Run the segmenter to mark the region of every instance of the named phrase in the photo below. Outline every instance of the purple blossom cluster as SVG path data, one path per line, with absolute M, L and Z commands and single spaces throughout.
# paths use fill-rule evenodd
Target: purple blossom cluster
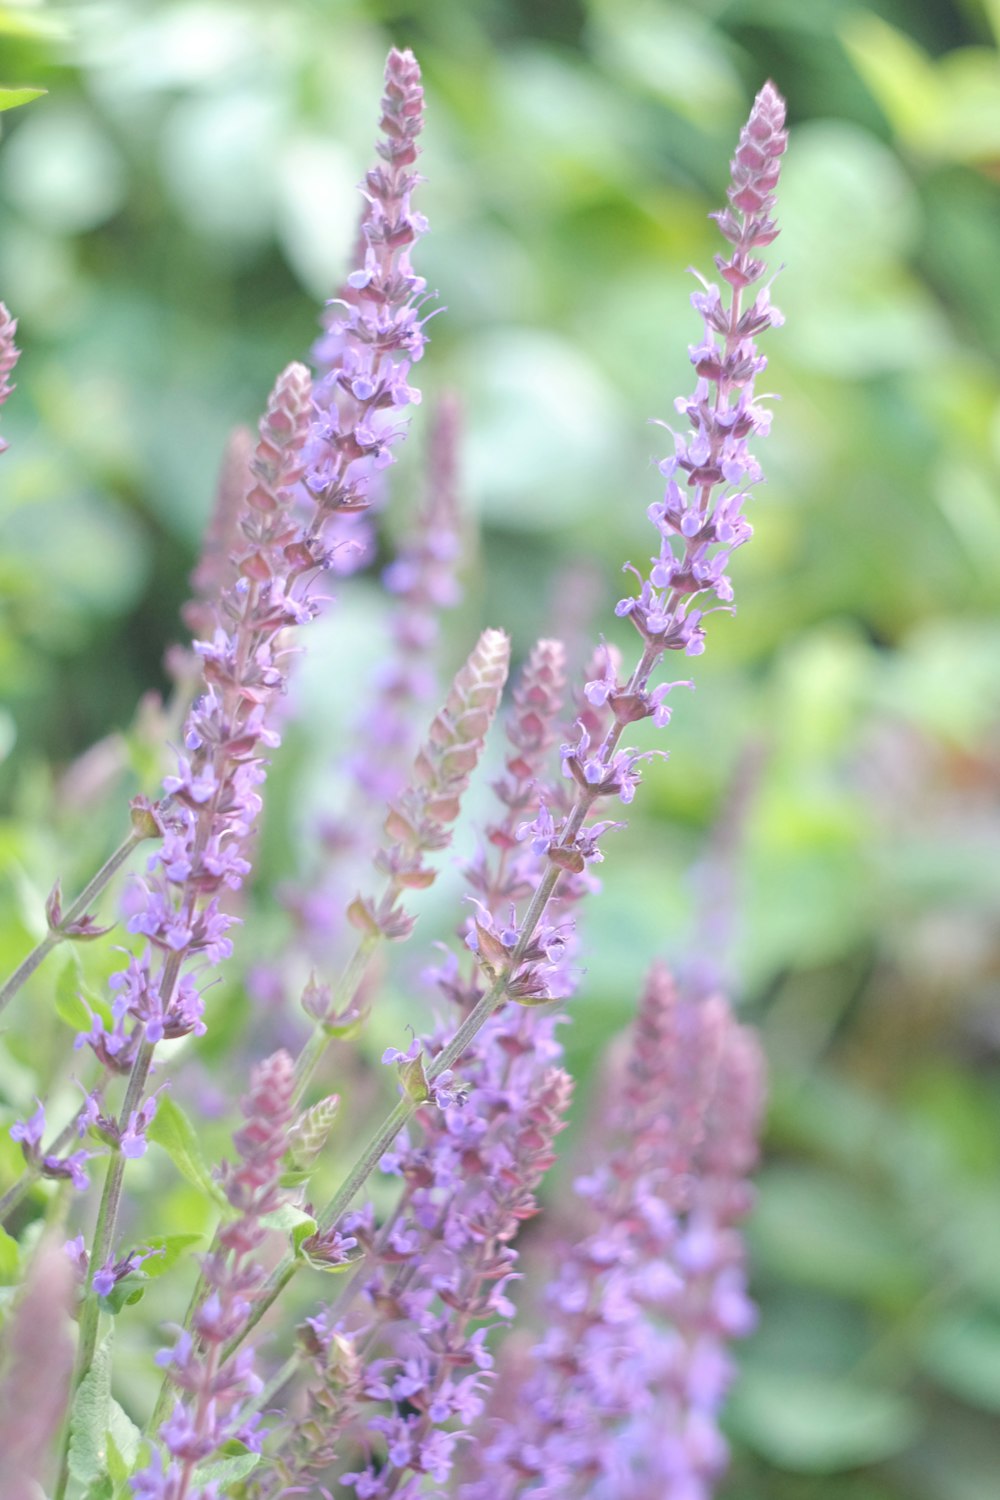
M 673 682 L 652 681 L 667 651 L 702 652 L 706 594 L 730 608 L 729 557 L 751 534 L 741 509 L 760 473 L 748 441 L 768 428 L 754 386 L 765 365 L 754 340 L 780 319 L 764 290 L 745 298 L 766 269 L 754 252 L 774 239 L 773 198 L 785 143 L 783 102 L 770 83 L 759 93 L 733 159 L 729 207 L 715 217 L 732 250 L 715 261 L 728 293 L 707 282 L 693 298 L 706 332 L 691 354 L 697 388 L 676 406 L 688 425 L 662 469 L 667 490 L 649 512 L 660 546 L 634 596 L 618 604 L 643 641 L 638 665 L 624 680 L 618 652 L 602 644 L 578 689 L 567 692 L 566 652 L 558 640 L 539 640 L 514 683 L 494 813 L 469 864 L 461 943 L 430 974 L 448 1018 L 382 1058 L 397 1070 L 399 1100 L 323 1210 L 312 1208 L 313 1182 L 339 1114 L 335 1093 L 306 1106 L 329 1042 L 352 1036 L 365 1018 L 368 961 L 385 940 L 408 938 L 416 920 L 403 901 L 433 883 L 506 685 L 511 643 L 503 631 L 485 630 L 420 743 L 411 740 L 413 707 L 427 695 L 425 659 L 456 586 L 455 407 L 442 406 L 432 442 L 430 487 L 417 535 L 385 575 L 396 598 L 393 666 L 375 683 L 355 777 L 366 800 L 387 799 L 383 844 L 374 858 L 385 887 L 347 906 L 358 944 L 336 987 L 311 977 L 302 1002 L 315 1027 L 296 1057 L 279 1050 L 254 1067 L 231 1162 L 215 1174 L 224 1207 L 184 1323 L 158 1358 L 166 1379 L 130 1489 L 141 1500 L 220 1500 L 233 1454 L 263 1461 L 235 1482 L 254 1500 L 346 1490 L 362 1500 L 452 1495 L 465 1499 L 709 1500 L 728 1457 L 717 1421 L 734 1370 L 727 1345 L 752 1327 L 740 1226 L 749 1209 L 764 1083 L 759 1048 L 717 995 L 680 997 L 664 967 L 652 970 L 623 1059 L 611 1078 L 572 1210 L 536 1239 L 534 1267 L 545 1286 L 533 1346 L 507 1338 L 522 1263 L 517 1234 L 532 1217 L 572 1098 L 553 1006 L 575 989 L 575 917 L 614 821 L 595 816 L 600 798 L 631 802 L 649 755 L 620 743 L 630 723 L 668 723 Z M 378 165 L 367 175 L 357 265 L 326 318 L 317 386 L 297 363 L 279 376 L 254 444 L 238 436 L 231 446 L 191 608 L 200 678 L 162 801 L 133 803 L 135 834 L 160 843 L 125 898 L 129 931 L 142 941 L 110 980 L 111 1000 L 77 1042 L 98 1061 L 100 1078 L 53 1149 L 45 1150 L 45 1106 L 12 1128 L 31 1175 L 88 1186 L 86 1139 L 109 1158 L 94 1237 L 69 1239 L 55 1282 L 75 1268 L 82 1286 L 77 1385 L 93 1366 L 101 1311 L 115 1311 L 162 1242 L 116 1252 L 124 1163 L 142 1155 L 166 1085 L 148 1090 L 158 1046 L 204 1033 L 205 976 L 232 953 L 233 899 L 245 883 L 295 630 L 318 613 L 317 573 L 351 566 L 352 524 L 370 508 L 416 393 L 408 378 L 424 347 L 425 282 L 410 267 L 410 248 L 426 226 L 411 206 L 424 95 L 413 55 L 393 50 L 386 65 Z M 338 1272 L 338 1293 L 302 1325 L 297 1349 L 265 1387 L 247 1337 L 300 1268 Z M 47 905 L 52 940 L 102 936 L 78 903 L 63 920 L 58 885 Z M 13 322 L 0 303 L 0 403 L 16 356 Z M 289 1418 L 266 1434 L 260 1414 L 293 1379 L 299 1386 Z M 279 1223 L 309 1224 L 272 1267 L 264 1243 Z M 66 1445 L 55 1500 L 66 1498 L 71 1455 Z M 124 1099 L 116 1113 L 104 1097 L 126 1075 Z M 23 1467 L 29 1495 L 39 1469 L 34 1450 Z M 412 770 L 401 774 L 401 753 L 417 744 Z M 188 1142 L 186 1171 L 205 1186 Z M 379 1189 L 354 1207 L 373 1171 Z
M 315 1380 L 310 1392 L 309 1454 L 296 1447 L 285 1478 L 324 1471 L 344 1456 L 345 1439 L 364 1428 L 367 1463 L 341 1475 L 360 1497 L 418 1494 L 423 1475 L 442 1487 L 453 1469 L 456 1445 L 481 1413 L 493 1362 L 485 1339 L 489 1328 L 514 1317 L 508 1287 L 517 1274 L 513 1242 L 522 1223 L 537 1211 L 534 1189 L 552 1159 L 552 1141 L 563 1124 L 572 1082 L 559 1065 L 558 1015 L 537 1009 L 537 1002 L 570 992 L 564 961 L 567 937 L 554 930 L 525 951 L 514 991 L 526 1003 L 495 1014 L 464 1056 L 460 1091 L 447 1071 L 427 1077 L 426 1062 L 439 1051 L 447 1031 L 425 1043 L 416 1039 L 405 1054 L 390 1048 L 385 1060 L 398 1062 L 404 1085 L 422 1102 L 412 1129 L 403 1132 L 381 1162 L 382 1172 L 401 1181 L 401 1194 L 391 1219 L 379 1229 L 372 1204 L 344 1219 L 343 1228 L 365 1255 L 366 1270 L 354 1293 L 354 1311 L 342 1301 L 309 1325 L 309 1348 L 317 1370 L 336 1353 L 337 1377 Z M 465 976 L 453 952 L 432 976 L 444 996 L 465 1015 L 473 1009 L 489 980 L 490 956 L 540 882 L 547 862 L 516 834 L 545 796 L 559 796 L 554 764 L 565 685 L 563 646 L 554 640 L 537 643 L 514 686 L 503 775 L 492 786 L 501 811 L 486 827 L 486 842 L 467 872 L 477 913 L 467 926 L 466 943 L 476 960 Z M 561 918 L 568 931 L 568 908 L 587 890 L 589 881 L 567 871 Z M 356 1373 L 339 1385 L 345 1366 Z
M 170 1416 L 158 1429 L 167 1457 L 157 1448 L 149 1465 L 132 1479 L 133 1493 L 143 1500 L 216 1500 L 217 1485 L 196 1482 L 196 1469 L 231 1440 L 259 1452 L 258 1418 L 244 1409 L 263 1386 L 254 1369 L 254 1350 L 246 1344 L 231 1358 L 224 1357 L 225 1345 L 243 1330 L 254 1298 L 266 1276 L 257 1254 L 268 1232 L 263 1220 L 286 1200 L 280 1182 L 293 1113 L 294 1064 L 288 1053 L 279 1051 L 254 1067 L 250 1091 L 241 1104 L 246 1123 L 233 1137 L 239 1160 L 224 1167 L 221 1184 L 233 1213 L 220 1227 L 211 1250 L 202 1260 L 200 1293 L 189 1326 L 179 1331 L 173 1347 L 157 1357 L 178 1394 Z
M 495 1399 L 463 1468 L 462 1500 L 508 1500 L 515 1495 L 620 1497 L 677 1496 L 679 1500 L 708 1500 L 727 1456 L 716 1419 L 733 1371 L 726 1343 L 753 1327 L 753 1309 L 746 1296 L 742 1241 L 735 1228 L 751 1204 L 746 1178 L 755 1161 L 762 1095 L 762 1065 L 757 1043 L 720 1000 L 681 1002 L 668 972 L 654 968 L 643 996 L 622 1076 L 612 1080 L 613 1103 L 600 1125 L 598 1157 L 576 1185 L 579 1203 L 570 1238 L 551 1236 L 536 1272 L 544 1282 L 544 1333 L 530 1353 L 502 1350 Z
M 157 812 L 164 835 L 144 877 L 135 880 L 128 894 L 128 928 L 148 942 L 112 979 L 112 1027 L 96 1013 L 84 1038 L 105 1066 L 122 1073 L 132 1070 L 141 1046 L 204 1031 L 201 995 L 192 963 L 213 966 L 230 956 L 233 916 L 223 908 L 222 895 L 239 889 L 250 868 L 246 846 L 262 804 L 258 788 L 264 779 L 264 755 L 280 742 L 268 720 L 270 707 L 285 687 L 288 642 L 284 632 L 312 618 L 317 602 L 299 585 L 298 530 L 291 508 L 291 496 L 302 475 L 302 453 L 311 412 L 309 375 L 302 365 L 291 365 L 279 378 L 261 423 L 240 524 L 243 545 L 233 554 L 231 582 L 221 594 L 212 638 L 194 645 L 203 665 L 203 689 L 188 714 L 177 772 L 164 779 L 165 798 Z
M 428 888 L 436 879 L 435 869 L 426 862 L 426 856 L 447 847 L 471 774 L 478 762 L 507 677 L 511 644 L 503 631 L 486 630 L 455 679 L 443 706 L 435 717 L 414 762 L 409 783 L 391 807 L 385 820 L 386 843 L 375 857 L 376 868 L 388 878 L 385 891 L 378 900 L 358 897 L 349 908 L 348 917 L 361 932 L 398 939 L 410 935 L 414 920 L 399 902 L 403 892 Z
M 705 323 L 703 340 L 688 351 L 698 379 L 693 395 L 675 403 L 689 425 L 686 432 L 674 434 L 674 453 L 659 466 L 668 482 L 663 499 L 649 507 L 649 517 L 660 536 L 659 551 L 646 575 L 629 565 L 639 584 L 639 593 L 620 601 L 615 612 L 632 620 L 643 642 L 642 657 L 627 682 L 606 671 L 587 686 L 591 703 L 607 703 L 614 721 L 601 742 L 595 742 L 585 724 L 564 751 L 564 766 L 579 788 L 573 811 L 554 828 L 544 812 L 533 833 L 556 863 L 570 866 L 595 858 L 598 834 L 584 826 L 590 809 L 599 797 L 617 795 L 625 804 L 632 800 L 647 755 L 619 744 L 626 726 L 649 716 L 659 726 L 670 720 L 666 696 L 679 682 L 650 686 L 653 672 L 667 651 L 678 650 L 695 657 L 705 649 L 704 594 L 714 595 L 718 608 L 730 609 L 734 591 L 725 570 L 732 552 L 753 534 L 741 510 L 762 473 L 748 446 L 751 437 L 767 433 L 771 417 L 755 395 L 755 382 L 767 364 L 754 342 L 761 333 L 782 321 L 765 287 L 745 306 L 745 293 L 765 275 L 766 265 L 753 253 L 772 242 L 778 231 L 772 215 L 781 159 L 786 145 L 784 101 L 770 83 L 759 92 L 733 158 L 728 208 L 713 216 L 733 251 L 715 258 L 720 277 L 730 290 L 728 302 L 716 283 L 703 282 L 691 301 Z

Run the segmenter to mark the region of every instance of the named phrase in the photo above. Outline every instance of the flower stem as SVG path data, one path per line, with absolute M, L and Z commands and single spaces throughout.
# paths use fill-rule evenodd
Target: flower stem
M 100 1317 L 99 1299 L 93 1288 L 94 1277 L 109 1257 L 114 1239 L 121 1200 L 126 1157 L 117 1149 L 110 1157 L 90 1253 L 87 1284 L 80 1313 L 80 1332 L 73 1386 L 74 1396 L 91 1366 L 97 1345 Z M 141 1103 L 153 1058 L 155 1044 L 143 1041 L 138 1049 L 119 1120 L 126 1122 Z M 69 1421 L 67 1417 L 59 1478 L 52 1500 L 64 1500 L 68 1481 Z
M 0 1013 L 4 1009 L 31 975 L 54 948 L 66 939 L 63 929 L 82 917 L 93 900 L 102 891 L 139 843 L 144 841 L 147 834 L 132 832 L 109 858 L 63 915 L 57 929 L 48 931 L 46 935 L 25 958 L 0 989 Z

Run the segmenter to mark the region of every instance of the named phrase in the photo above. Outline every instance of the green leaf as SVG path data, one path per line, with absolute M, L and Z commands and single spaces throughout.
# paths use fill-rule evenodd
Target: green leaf
M 761 1263 L 778 1271 L 784 1279 L 890 1307 L 907 1307 L 923 1288 L 926 1271 L 920 1255 L 900 1227 L 886 1201 L 833 1172 L 815 1167 L 780 1165 L 764 1171 L 759 1178 L 760 1196 L 749 1234 Z
M 919 1427 L 915 1407 L 892 1391 L 817 1375 L 807 1371 L 783 1371 L 747 1368 L 729 1406 L 731 1428 L 762 1456 L 783 1468 L 798 1472 L 824 1474 L 883 1460 L 909 1446 Z
M 940 1385 L 961 1399 L 988 1411 L 1000 1411 L 1000 1320 L 985 1313 L 968 1312 L 945 1314 L 930 1326 L 923 1338 L 918 1355 L 923 1369 Z
M 220 1187 L 212 1178 L 201 1152 L 196 1131 L 183 1110 L 168 1096 L 161 1096 L 156 1114 L 147 1131 L 147 1136 L 167 1153 L 182 1176 L 227 1212 L 231 1214 L 231 1208 Z
M 108 1439 L 108 1468 L 110 1477 L 115 1485 L 123 1484 L 132 1474 L 138 1457 L 142 1439 L 141 1431 L 117 1402 L 112 1397 L 109 1408 Z
M 47 90 L 40 88 L 23 87 L 19 88 L 6 88 L 0 87 L 0 112 L 12 109 L 32 101 L 46 94 Z
M 66 35 L 66 28 L 55 18 L 47 14 L 29 13 L 22 9 L 0 6 L 0 35 L 29 39 L 59 38 Z
M 90 1369 L 80 1384 L 72 1409 L 70 1421 L 69 1470 L 72 1477 L 82 1484 L 92 1485 L 108 1475 L 108 1457 L 107 1434 L 110 1420 L 113 1331 L 97 1347 Z
M 203 1486 L 213 1483 L 224 1493 L 226 1486 L 237 1483 L 251 1473 L 260 1461 L 262 1455 L 249 1451 L 242 1445 L 235 1442 L 227 1443 L 222 1457 L 212 1460 L 195 1470 L 194 1481 L 196 1485 Z
M 151 1250 L 159 1250 L 163 1253 L 150 1256 L 143 1264 L 143 1268 L 148 1279 L 157 1279 L 173 1268 L 186 1249 L 204 1240 L 203 1234 L 191 1232 L 151 1237 L 145 1241 L 145 1247 Z
M 265 1227 L 285 1232 L 291 1237 L 294 1254 L 299 1255 L 302 1242 L 316 1233 L 318 1228 L 317 1221 L 303 1210 L 289 1203 L 285 1203 L 275 1210 L 263 1216 L 260 1221 Z
M 0 1285 L 16 1285 L 19 1279 L 20 1252 L 18 1242 L 4 1230 L 0 1227 Z
M 55 1007 L 57 1015 L 75 1032 L 85 1031 L 89 1032 L 92 1022 L 91 1013 L 79 993 L 82 981 L 82 972 L 80 963 L 75 953 L 71 951 L 57 978 L 55 989 Z
M 124 1306 L 130 1306 L 140 1302 L 145 1294 L 145 1283 L 149 1278 L 140 1270 L 128 1274 L 115 1284 L 107 1295 L 100 1298 L 100 1305 L 103 1310 L 115 1317 Z

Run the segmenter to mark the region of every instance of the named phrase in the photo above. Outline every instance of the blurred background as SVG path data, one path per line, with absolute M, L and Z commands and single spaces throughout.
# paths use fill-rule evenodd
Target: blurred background
M 710 270 L 729 157 L 754 92 L 769 75 L 788 98 L 792 136 L 781 188 L 775 295 L 788 323 L 767 337 L 767 388 L 779 393 L 750 544 L 734 561 L 739 617 L 714 616 L 694 695 L 678 693 L 667 767 L 655 762 L 602 871 L 604 891 L 585 916 L 582 984 L 565 1040 L 582 1095 L 657 952 L 682 965 L 708 929 L 745 1016 L 759 1025 L 771 1062 L 773 1096 L 751 1248 L 761 1316 L 728 1417 L 735 1462 L 724 1494 L 748 1500 L 987 1500 L 1000 1474 L 1000 306 L 1000 4 L 995 0 L 410 0 L 74 1 L 64 6 L 0 5 L 1 81 L 47 87 L 47 97 L 4 116 L 0 156 L 0 294 L 20 320 L 18 391 L 1 416 L 7 439 L 0 496 L 0 960 L 16 962 L 55 871 L 75 890 L 121 824 L 122 795 L 156 780 L 165 671 L 229 427 L 256 419 L 278 368 L 306 352 L 351 245 L 388 43 L 417 51 L 429 100 L 420 205 L 433 224 L 418 265 L 444 304 L 417 379 L 427 394 L 457 388 L 465 408 L 466 598 L 447 625 L 445 664 L 453 669 L 485 623 L 510 628 L 518 659 L 545 630 L 633 643 L 613 614 L 623 560 L 648 557 L 664 422 L 691 381 L 685 350 L 698 338 L 688 266 Z M 346 582 L 298 681 L 268 814 L 249 958 L 266 954 L 282 923 L 265 891 L 304 868 L 330 754 L 353 717 L 381 642 L 375 569 Z M 416 415 L 378 546 L 389 556 L 417 479 L 427 413 Z M 27 1055 L 13 1042 L 0 1081 L 9 1098 L 30 1097 Z M 452 924 L 457 880 L 428 906 L 427 931 Z

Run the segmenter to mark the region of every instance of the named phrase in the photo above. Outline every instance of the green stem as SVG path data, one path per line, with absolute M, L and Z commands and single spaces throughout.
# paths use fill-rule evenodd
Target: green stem
M 359 992 L 373 954 L 380 944 L 381 934 L 365 933 L 358 943 L 354 953 L 342 973 L 330 1002 L 330 1014 L 334 1016 L 341 1014 L 354 1002 Z M 310 1082 L 333 1037 L 321 1019 L 298 1055 L 295 1065 L 295 1088 L 292 1102 L 296 1107 L 300 1105 Z
M 84 915 L 88 907 L 146 835 L 133 831 L 93 877 L 81 893 L 63 915 L 57 930 L 50 930 L 9 977 L 0 990 L 0 1013 L 5 1008 L 25 982 L 54 948 L 66 939 L 65 929 Z
M 100 1318 L 99 1299 L 93 1288 L 94 1278 L 110 1256 L 116 1230 L 121 1199 L 126 1157 L 117 1149 L 109 1160 L 90 1253 L 87 1284 L 80 1313 L 80 1331 L 73 1385 L 74 1397 L 91 1366 L 96 1350 Z M 140 1045 L 131 1073 L 118 1123 L 126 1125 L 133 1111 L 139 1108 L 146 1086 L 156 1044 L 143 1041 Z M 64 1500 L 68 1480 L 69 1426 L 67 1418 L 59 1479 L 54 1494 L 54 1500 Z

